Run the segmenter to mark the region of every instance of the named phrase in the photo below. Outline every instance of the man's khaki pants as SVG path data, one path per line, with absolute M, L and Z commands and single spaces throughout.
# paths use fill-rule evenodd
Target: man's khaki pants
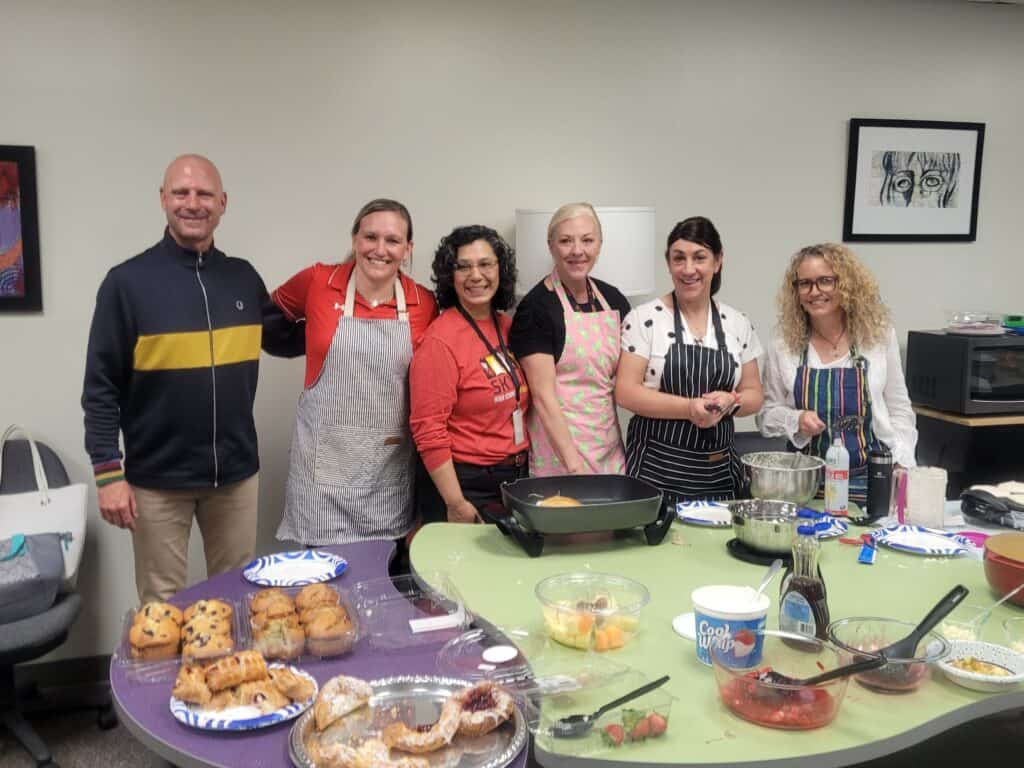
M 194 515 L 202 535 L 208 576 L 212 576 L 243 565 L 252 560 L 257 535 L 258 499 L 258 474 L 240 482 L 215 488 L 176 490 L 162 490 L 133 487 L 137 505 L 136 529 L 133 535 L 136 585 L 140 601 L 165 600 L 186 586 L 188 544 Z

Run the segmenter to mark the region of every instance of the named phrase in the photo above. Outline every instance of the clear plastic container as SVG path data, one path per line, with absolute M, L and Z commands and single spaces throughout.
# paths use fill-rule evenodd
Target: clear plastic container
M 891 693 L 904 693 L 916 690 L 928 675 L 928 665 L 945 657 L 949 651 L 949 643 L 933 630 L 929 632 L 921 639 L 912 658 L 889 658 L 888 663 L 877 669 L 855 675 L 858 683 L 875 691 Z M 891 619 L 871 617 L 850 617 L 833 622 L 828 628 L 828 638 L 842 649 L 851 653 L 854 661 L 864 658 L 877 658 L 877 651 L 905 637 L 916 627 L 914 623 Z
M 533 690 L 526 694 L 527 723 L 537 746 L 547 752 L 570 756 L 588 757 L 600 754 L 605 759 L 613 759 L 620 754 L 624 760 L 640 760 L 644 741 L 661 738 L 672 727 L 671 712 L 675 697 L 663 686 L 602 715 L 584 736 L 572 738 L 554 736 L 554 725 L 559 719 L 576 714 L 590 714 L 612 701 L 644 685 L 650 680 L 637 671 L 621 667 L 613 674 L 604 673 L 587 678 L 581 677 L 582 668 L 569 666 L 562 673 L 566 678 L 578 680 L 578 686 L 571 689 Z M 604 657 L 588 654 L 578 657 L 584 666 L 601 666 Z
M 303 640 L 300 650 L 291 649 L 291 655 L 282 651 L 282 643 L 261 639 L 259 631 L 252 624 L 253 615 L 252 604 L 253 599 L 264 590 L 258 590 L 247 594 L 244 599 L 245 623 L 251 639 L 251 647 L 261 652 L 267 660 L 280 660 L 291 664 L 304 660 L 318 660 L 337 657 L 351 651 L 358 641 L 360 634 L 358 615 L 350 593 L 345 589 L 331 585 L 324 585 L 338 594 L 339 605 L 343 608 L 351 623 L 351 629 L 345 632 L 339 637 L 320 643 L 323 647 L 319 653 L 317 643 L 310 645 L 308 637 Z M 305 587 L 278 587 L 272 588 L 289 596 L 293 601 Z
M 177 651 L 172 658 L 157 660 L 138 659 L 132 656 L 129 634 L 133 626 L 137 610 L 133 608 L 126 611 L 122 623 L 121 639 L 112 656 L 114 663 L 124 668 L 126 677 L 134 682 L 147 683 L 168 682 L 174 679 L 182 660 L 182 644 L 180 640 Z M 203 661 L 211 661 L 251 647 L 251 637 L 248 631 L 248 622 L 243 619 L 242 607 L 238 602 L 222 597 L 208 597 L 204 600 L 218 600 L 231 606 L 232 612 L 230 634 L 233 640 L 232 647 L 221 654 L 209 657 Z M 185 603 L 175 600 L 167 601 L 184 611 L 197 601 Z
M 981 640 L 981 624 L 978 620 L 989 611 L 987 607 L 969 604 L 961 604 L 955 608 L 951 614 L 938 625 L 937 630 L 946 640 L 951 642 L 960 641 L 974 641 Z
M 566 573 L 547 578 L 536 584 L 535 593 L 541 604 L 545 629 L 550 637 L 563 645 L 581 650 L 610 651 L 625 647 L 640 630 L 640 615 L 650 598 L 649 590 L 641 583 L 621 576 L 598 573 Z
M 434 644 L 443 644 L 457 637 L 470 628 L 472 616 L 465 606 L 462 598 L 447 575 L 441 572 L 370 579 L 357 583 L 352 591 L 361 631 L 373 647 L 389 651 Z
M 504 628 L 487 626 L 470 630 L 447 642 L 438 653 L 436 660 L 438 671 L 444 675 L 473 681 L 490 680 L 510 688 L 532 685 L 533 673 L 529 660 L 540 656 L 549 641 L 545 636 L 522 628 Z
M 1012 650 L 1018 653 L 1024 654 L 1024 617 L 1007 618 L 1003 622 L 1003 626 L 1006 637 L 1006 645 Z

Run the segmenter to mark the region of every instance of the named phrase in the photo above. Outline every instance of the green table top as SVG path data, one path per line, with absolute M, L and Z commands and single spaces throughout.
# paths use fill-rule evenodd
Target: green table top
M 732 529 L 710 529 L 675 523 L 661 546 L 646 546 L 641 537 L 547 546 L 542 557 L 530 559 L 515 542 L 490 525 L 430 524 L 417 533 L 411 548 L 411 562 L 416 572 L 447 571 L 471 611 L 500 627 L 521 627 L 543 633 L 543 622 L 533 586 L 545 576 L 572 571 L 592 571 L 622 574 L 646 584 L 652 600 L 642 614 L 642 630 L 627 647 L 605 654 L 653 678 L 670 673 L 667 689 L 676 696 L 666 737 L 600 754 L 600 759 L 633 764 L 756 765 L 778 760 L 813 766 L 847 765 L 898 751 L 957 724 L 1000 711 L 1024 707 L 1024 692 L 985 694 L 960 688 L 936 670 L 911 694 L 878 694 L 851 681 L 838 718 L 826 727 L 804 732 L 774 730 L 749 723 L 730 713 L 719 700 L 711 670 L 697 661 L 693 642 L 679 637 L 670 626 L 675 615 L 692 610 L 690 595 L 693 588 L 710 584 L 758 585 L 765 567 L 734 560 L 724 549 Z M 832 619 L 858 615 L 875 615 L 917 622 L 938 599 L 959 582 L 972 590 L 965 603 L 988 606 L 995 601 L 978 559 L 924 557 L 880 548 L 874 566 L 857 564 L 858 548 L 832 540 L 823 543 L 820 563 L 827 585 Z M 982 639 L 1002 642 L 1002 619 L 1021 614 L 1020 608 L 1000 606 L 985 625 Z M 538 751 L 536 756 L 546 766 L 573 764 L 570 741 L 564 755 Z M 767 627 L 777 629 L 778 579 L 769 589 L 772 598 Z

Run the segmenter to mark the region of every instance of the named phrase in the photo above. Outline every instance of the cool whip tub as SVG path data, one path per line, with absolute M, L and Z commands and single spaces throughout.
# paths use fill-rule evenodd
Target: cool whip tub
M 738 667 L 751 667 L 760 663 L 763 638 L 757 631 L 765 629 L 767 612 L 770 604 L 770 598 L 749 587 L 722 585 L 699 587 L 693 591 L 691 597 L 695 612 L 697 657 L 703 664 L 711 666 L 711 647 L 718 648 L 720 660 L 727 666 Z

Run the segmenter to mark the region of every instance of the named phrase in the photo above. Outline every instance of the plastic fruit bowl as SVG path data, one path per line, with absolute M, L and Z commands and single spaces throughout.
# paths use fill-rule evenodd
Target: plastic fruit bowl
M 1012 650 L 1018 653 L 1024 654 L 1024 617 L 1017 617 L 1003 620 L 1003 626 L 1006 637 L 1006 646 Z
M 913 658 L 890 658 L 888 663 L 878 669 L 856 675 L 857 682 L 870 689 L 881 692 L 901 693 L 914 691 L 928 675 L 928 665 L 945 657 L 949 651 L 949 644 L 942 636 L 933 630 L 920 641 Z M 828 638 L 842 649 L 852 654 L 854 660 L 878 656 L 874 652 L 904 638 L 916 627 L 915 623 L 876 617 L 853 617 L 832 622 L 828 628 Z
M 608 651 L 618 649 L 628 644 L 639 629 L 641 611 L 651 598 L 649 592 L 643 584 L 621 576 L 597 573 L 566 573 L 547 578 L 536 584 L 535 593 L 541 604 L 545 630 L 552 639 L 563 645 L 583 650 Z
M 761 662 L 755 667 L 740 668 L 727 666 L 720 650 L 712 648 L 712 668 L 721 700 L 730 711 L 744 719 L 762 726 L 788 730 L 808 730 L 825 726 L 836 718 L 848 686 L 849 677 L 840 678 L 817 686 L 802 686 L 773 681 L 772 672 L 795 679 L 805 679 L 848 663 L 850 655 L 821 640 L 791 633 L 763 630 L 758 633 L 764 641 Z

